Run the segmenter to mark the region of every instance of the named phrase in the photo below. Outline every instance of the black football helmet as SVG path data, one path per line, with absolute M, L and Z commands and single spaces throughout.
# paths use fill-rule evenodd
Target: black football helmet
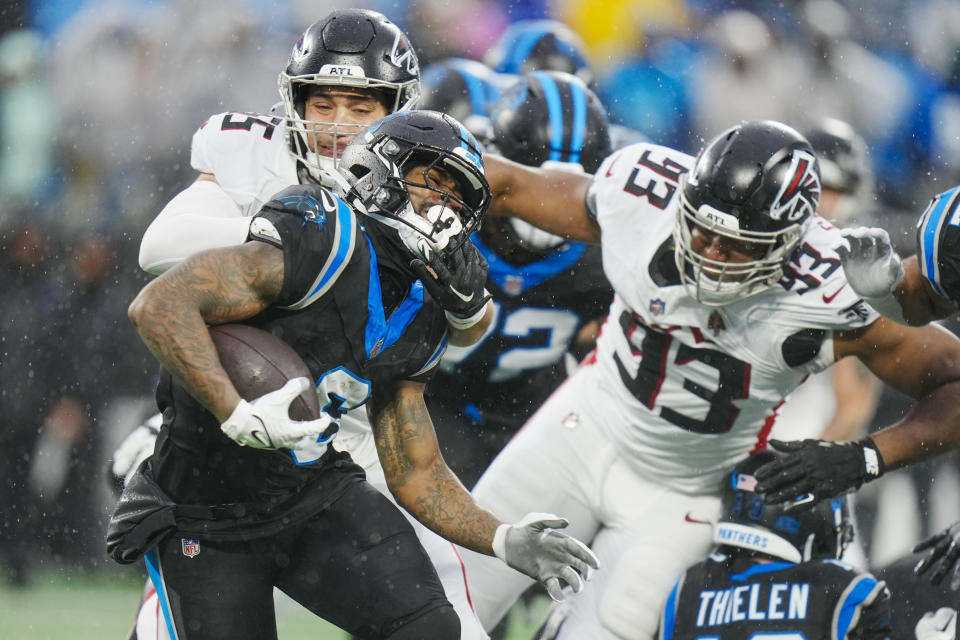
M 793 502 L 769 505 L 755 492 L 756 480 L 753 473 L 762 466 L 778 458 L 780 454 L 769 448 L 754 454 L 736 466 L 723 490 L 721 519 L 714 528 L 714 541 L 718 544 L 776 557 L 795 563 L 816 559 L 839 559 L 855 536 L 845 496 L 821 501 L 812 506 L 806 505 L 813 498 L 809 494 L 797 497 Z M 796 509 L 800 505 L 804 505 L 805 509 Z
M 319 182 L 329 185 L 329 173 L 334 170 L 339 152 L 338 137 L 356 135 L 366 125 L 305 121 L 305 102 L 310 88 L 316 86 L 342 86 L 374 91 L 384 98 L 388 113 L 411 109 L 415 106 L 420 94 L 419 78 L 420 70 L 416 54 L 404 33 L 379 12 L 362 9 L 344 9 L 335 11 L 308 27 L 294 47 L 286 68 L 279 76 L 278 83 L 292 152 Z M 333 137 L 333 157 L 314 152 L 319 134 Z
M 874 193 L 874 178 L 865 140 L 846 122 L 832 118 L 824 118 L 817 125 L 806 131 L 804 135 L 810 143 L 819 161 L 823 189 L 836 191 L 838 196 L 830 211 L 821 208 L 820 214 L 840 226 L 850 223 L 869 205 Z
M 446 113 L 461 122 L 484 144 L 491 136 L 489 116 L 492 105 L 500 96 L 504 89 L 513 83 L 514 77 L 496 73 L 481 62 L 462 58 L 449 58 L 423 68 L 421 80 L 422 96 L 418 108 Z
M 730 128 L 709 142 L 699 154 L 692 170 L 682 175 L 680 181 L 680 201 L 674 234 L 677 264 L 684 284 L 693 297 L 707 306 L 723 306 L 762 292 L 777 282 L 790 255 L 800 240 L 819 203 L 821 188 L 818 162 L 809 142 L 792 128 L 774 121 L 751 121 Z M 691 248 L 691 232 L 695 226 L 729 238 L 757 257 L 747 262 L 718 261 L 700 255 Z
M 593 74 L 585 54 L 585 46 L 579 35 L 568 26 L 560 21 L 547 19 L 517 21 L 507 28 L 497 43 L 484 56 L 484 63 L 499 73 L 514 74 L 518 75 L 537 70 L 553 70 L 566 72 L 575 75 L 588 84 L 593 81 Z
M 510 160 L 531 166 L 547 165 L 557 168 L 594 173 L 611 150 L 610 128 L 605 109 L 596 95 L 578 78 L 568 73 L 555 71 L 534 71 L 526 74 L 505 91 L 491 109 L 492 138 L 490 144 L 492 148 Z M 562 237 L 539 229 L 518 218 L 511 217 L 507 220 L 522 248 L 535 252 L 550 250 L 565 242 Z
M 479 228 L 491 198 L 489 185 L 485 177 L 479 146 L 474 136 L 459 122 L 448 115 L 433 111 L 418 110 L 398 113 L 385 117 L 352 140 L 343 152 L 338 169 L 349 185 L 344 198 L 359 210 L 394 231 L 411 257 L 430 261 L 432 255 L 455 249 Z M 433 206 L 426 212 L 415 212 L 409 196 L 407 186 L 426 187 L 442 196 L 442 204 Z M 444 172 L 456 183 L 458 194 L 453 194 L 434 185 L 428 175 L 434 168 Z M 413 180 L 406 175 L 416 166 L 424 167 Z

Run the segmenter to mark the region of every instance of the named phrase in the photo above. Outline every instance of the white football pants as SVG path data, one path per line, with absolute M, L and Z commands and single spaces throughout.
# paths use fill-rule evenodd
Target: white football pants
M 718 517 L 720 508 L 719 487 L 716 495 L 693 496 L 671 491 L 667 485 L 643 479 L 622 461 L 615 446 L 586 409 L 584 399 L 595 393 L 594 367 L 583 366 L 559 388 L 502 451 L 481 478 L 473 492 L 478 503 L 506 522 L 515 522 L 529 512 L 550 512 L 569 519 L 567 533 L 589 544 L 600 560 L 600 570 L 594 573 L 581 594 L 571 595 L 570 610 L 557 638 L 584 640 L 653 640 L 663 604 L 677 578 L 689 566 L 701 560 L 712 548 L 712 523 Z M 492 629 L 532 581 L 496 559 L 461 549 L 473 603 L 486 629 Z

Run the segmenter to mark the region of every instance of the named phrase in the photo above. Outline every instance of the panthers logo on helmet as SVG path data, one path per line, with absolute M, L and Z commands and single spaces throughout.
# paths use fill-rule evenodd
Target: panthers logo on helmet
M 770 216 L 775 220 L 798 221 L 815 213 L 816 207 L 820 197 L 821 187 L 820 177 L 815 169 L 816 161 L 813 155 L 806 151 L 794 150 L 790 167 L 787 173 L 788 179 L 784 180 L 780 191 L 770 211 Z
M 418 61 L 414 52 L 406 36 L 402 32 L 397 31 L 391 51 L 390 56 L 390 62 L 397 67 L 405 69 L 410 74 L 417 74 L 419 67 Z

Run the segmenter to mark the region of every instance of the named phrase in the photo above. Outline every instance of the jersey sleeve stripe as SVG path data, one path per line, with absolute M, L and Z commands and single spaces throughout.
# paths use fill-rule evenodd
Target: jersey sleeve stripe
M 420 376 L 434 368 L 439 362 L 447 346 L 449 338 L 449 332 L 447 332 L 437 347 L 435 351 L 421 369 L 416 372 L 412 377 Z
M 849 632 L 859 621 L 861 611 L 864 606 L 872 603 L 885 586 L 884 582 L 879 581 L 871 575 L 862 575 L 847 587 L 839 602 L 832 636 L 834 640 L 845 640 Z
M 294 310 L 305 308 L 324 295 L 337 280 L 339 276 L 349 263 L 353 254 L 357 230 L 357 221 L 348 205 L 342 201 L 338 201 L 335 236 L 333 242 L 335 249 L 331 253 L 316 278 L 309 293 L 299 301 L 284 308 Z
M 949 220 L 951 212 L 956 209 L 958 201 L 957 194 L 960 187 L 955 188 L 937 196 L 921 219 L 919 233 L 920 240 L 919 247 L 921 254 L 919 261 L 923 275 L 928 279 L 937 293 L 946 296 L 940 284 L 939 261 L 939 242 L 943 227 Z

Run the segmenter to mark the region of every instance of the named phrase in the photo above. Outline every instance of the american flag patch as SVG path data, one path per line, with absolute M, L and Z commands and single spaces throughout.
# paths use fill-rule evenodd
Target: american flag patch
M 739 473 L 734 475 L 733 482 L 733 489 L 754 492 L 757 482 L 756 478 L 754 476 L 746 474 Z

